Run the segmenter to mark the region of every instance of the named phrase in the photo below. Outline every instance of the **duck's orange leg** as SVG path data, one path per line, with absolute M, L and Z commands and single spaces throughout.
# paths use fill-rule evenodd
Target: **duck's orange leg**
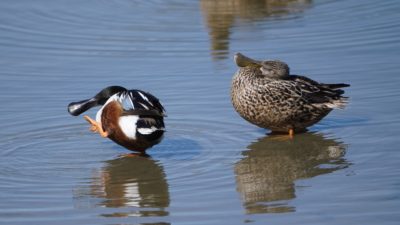
M 98 130 L 98 123 L 94 120 L 90 118 L 91 117 L 85 115 L 84 118 L 90 125 L 91 123 L 91 127 L 89 129 L 93 132 L 97 132 Z
M 273 132 L 270 134 L 274 136 L 271 136 L 271 140 L 281 141 L 285 141 L 292 140 L 294 137 L 294 129 L 290 129 L 289 128 L 288 133 L 282 132 Z
M 102 126 L 101 125 L 101 124 L 96 121 L 92 119 L 88 116 L 85 115 L 84 118 L 89 124 L 91 124 L 90 130 L 93 132 L 97 132 L 104 138 L 108 137 L 108 132 L 103 130 Z
M 294 135 L 294 130 L 293 129 L 289 129 L 289 137 L 292 139 Z
M 147 154 L 142 152 L 138 153 L 134 152 L 136 153 L 132 153 L 122 154 L 118 157 L 122 158 L 126 158 L 141 157 L 149 157 Z

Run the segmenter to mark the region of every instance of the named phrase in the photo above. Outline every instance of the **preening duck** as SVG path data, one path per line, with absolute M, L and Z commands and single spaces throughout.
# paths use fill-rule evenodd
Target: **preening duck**
M 249 58 L 237 52 L 234 57 L 235 62 L 239 68 L 233 78 L 231 88 L 231 100 L 236 111 L 246 120 L 260 127 L 269 129 L 274 133 L 288 133 L 291 137 L 296 132 L 303 132 L 308 127 L 318 122 L 329 113 L 332 109 L 339 108 L 344 108 L 347 102 L 347 97 L 341 96 L 344 92 L 341 88 L 351 86 L 343 83 L 333 84 L 328 84 L 320 83 L 304 76 L 296 75 L 290 75 L 289 67 L 286 63 L 277 60 L 269 61 L 260 61 Z
M 96 119 L 94 120 L 88 116 L 83 116 L 91 125 L 90 131 L 97 132 L 103 137 L 107 137 L 122 146 L 130 150 L 144 153 L 145 150 L 160 142 L 165 131 L 165 127 L 163 119 L 165 116 L 165 111 L 158 99 L 149 93 L 139 90 L 128 90 L 123 87 L 117 86 L 109 86 L 101 91 L 92 98 L 77 102 L 73 102 L 68 105 L 68 111 L 72 116 L 77 116 L 95 106 L 102 106 L 96 115 Z

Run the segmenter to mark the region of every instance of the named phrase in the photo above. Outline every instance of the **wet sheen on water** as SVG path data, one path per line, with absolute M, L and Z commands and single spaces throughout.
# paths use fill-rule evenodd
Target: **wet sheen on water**
M 398 1 L 262 0 L 138 1 L 134 0 L 88 1 L 26 1 L 3 0 L 0 4 L 0 101 L 2 105 L 0 112 L 0 224 L 221 224 L 397 224 L 400 219 L 400 191 L 398 143 L 400 83 L 398 59 L 400 26 Z M 256 59 L 279 59 L 288 63 L 292 73 L 306 75 L 313 79 L 327 83 L 343 82 L 351 84 L 345 95 L 350 97 L 350 103 L 345 110 L 335 110 L 306 133 L 297 135 L 291 140 L 268 135 L 268 131 L 254 126 L 241 119 L 231 106 L 229 92 L 231 79 L 236 69 L 232 57 L 237 51 Z M 125 157 L 129 151 L 89 131 L 89 126 L 83 118 L 69 116 L 66 107 L 68 103 L 90 97 L 109 84 L 148 91 L 159 98 L 167 110 L 165 139 L 148 151 L 150 157 Z M 94 117 L 96 109 L 85 113 Z

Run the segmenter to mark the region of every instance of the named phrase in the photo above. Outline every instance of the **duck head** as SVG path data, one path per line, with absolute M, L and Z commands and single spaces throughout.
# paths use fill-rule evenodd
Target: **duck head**
M 259 69 L 261 71 L 261 75 L 263 75 L 270 78 L 280 79 L 284 79 L 288 77 L 290 73 L 290 70 L 288 65 L 284 62 L 277 60 L 261 61 L 252 59 L 248 57 L 247 57 L 240 53 L 236 53 L 234 57 L 234 60 L 238 67 L 251 67 Z
M 119 86 L 110 86 L 105 88 L 95 95 L 94 97 L 80 101 L 76 102 L 73 102 L 68 105 L 68 111 L 71 115 L 76 116 L 77 116 L 90 109 L 91 108 L 101 105 L 104 105 L 109 98 L 113 95 L 122 91 L 126 91 L 127 90 L 123 87 Z

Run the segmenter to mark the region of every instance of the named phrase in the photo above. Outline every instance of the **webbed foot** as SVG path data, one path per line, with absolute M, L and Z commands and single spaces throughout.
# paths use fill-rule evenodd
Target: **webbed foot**
M 108 137 L 108 132 L 103 130 L 102 125 L 96 121 L 90 118 L 89 116 L 85 115 L 84 118 L 90 125 L 91 123 L 91 128 L 90 126 L 89 130 L 96 133 L 97 132 L 104 138 Z

